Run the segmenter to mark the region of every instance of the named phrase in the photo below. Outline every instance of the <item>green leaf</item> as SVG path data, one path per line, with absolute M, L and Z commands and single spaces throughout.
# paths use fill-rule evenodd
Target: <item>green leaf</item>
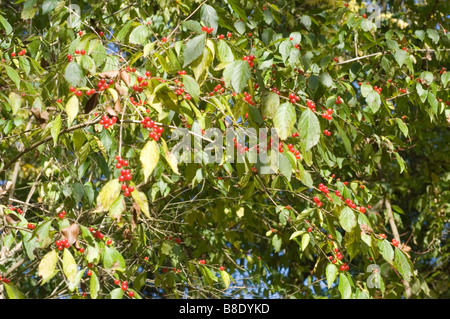
M 404 64 L 407 58 L 409 57 L 406 51 L 402 50 L 397 50 L 394 55 L 395 60 L 396 60 L 400 67 Z
M 69 291 L 73 292 L 74 291 L 78 288 L 78 285 L 81 279 L 85 272 L 86 268 L 84 268 L 77 272 L 74 282 L 69 282 L 68 285 Z
M 42 280 L 41 285 L 45 284 L 48 280 L 49 280 L 57 273 L 56 268 L 57 263 L 58 259 L 58 253 L 54 250 L 52 250 L 45 255 L 40 262 L 38 268 L 38 275 L 42 277 Z
M 280 173 L 286 177 L 288 181 L 290 181 L 292 173 L 292 167 L 290 162 L 288 158 L 286 157 L 289 155 L 279 154 L 279 161 L 278 165 Z
M 264 98 L 263 101 L 263 105 L 262 114 L 266 117 L 271 118 L 274 116 L 277 109 L 280 104 L 280 99 L 277 93 L 273 92 L 269 92 Z
M 9 102 L 11 106 L 12 110 L 12 114 L 14 115 L 17 113 L 21 106 L 22 102 L 22 97 L 18 94 L 14 92 L 11 91 L 8 96 Z
M 429 38 L 436 44 L 439 42 L 439 34 L 437 30 L 433 29 L 427 29 L 426 31 Z
M 373 89 L 371 85 L 369 84 L 363 83 L 361 86 L 361 94 L 363 97 L 367 97 L 370 92 L 373 92 Z
M 296 120 L 296 115 L 294 106 L 290 103 L 287 102 L 280 105 L 276 110 L 273 119 L 274 126 L 276 129 L 280 139 L 285 140 L 290 136 L 295 124 Z
M 307 247 L 310 241 L 310 235 L 307 233 L 302 236 L 301 247 L 301 248 L 303 252 Z
M 82 68 L 86 70 L 92 75 L 94 75 L 96 72 L 96 66 L 94 60 L 90 57 L 86 55 L 85 55 L 81 57 L 81 64 Z
M 123 290 L 120 288 L 117 288 L 113 289 L 110 293 L 110 298 L 113 299 L 123 299 Z
M 216 35 L 218 27 L 218 23 L 219 19 L 216 11 L 212 6 L 205 4 L 201 7 L 200 13 L 201 15 L 201 20 L 205 23 L 207 27 L 212 27 L 213 29 L 212 35 Z
M 384 259 L 390 264 L 393 264 L 394 252 L 390 243 L 385 239 L 377 241 L 379 250 Z
M 300 22 L 308 29 L 310 29 L 311 25 L 312 22 L 310 17 L 306 15 L 302 15 L 301 19 L 300 17 Z
M 42 15 L 45 15 L 54 10 L 58 4 L 59 1 L 57 0 L 45 0 L 42 5 Z
M 89 246 L 88 246 L 86 250 L 86 260 L 88 263 L 92 263 L 94 264 L 98 263 L 99 259 L 100 259 L 100 255 L 98 250 L 97 247 Z
M 154 169 L 158 163 L 160 155 L 160 153 L 159 148 L 155 140 L 151 140 L 146 143 L 140 154 L 140 160 L 142 164 L 144 174 L 145 182 L 147 182 Z
M 366 98 L 366 101 L 370 110 L 371 110 L 372 114 L 374 114 L 379 110 L 381 103 L 380 95 L 376 92 L 375 91 L 371 91 Z
M 26 299 L 25 297 L 14 285 L 6 283 L 3 283 L 3 287 L 4 286 L 9 299 Z
M 357 223 L 356 218 L 354 213 L 350 208 L 346 206 L 341 212 L 339 216 L 339 221 L 343 229 L 347 232 L 351 232 L 354 227 L 355 227 Z
M 74 61 L 71 61 L 67 66 L 65 70 L 65 74 L 64 76 L 66 80 L 70 85 L 74 87 L 78 87 L 83 85 L 83 79 L 84 77 L 83 72 L 79 64 Z
M 125 262 L 123 257 L 115 248 L 111 247 L 105 246 L 102 252 L 101 258 L 102 256 L 103 266 L 107 269 L 111 269 L 116 270 L 125 271 Z
M 328 72 L 322 72 L 320 75 L 320 82 L 325 86 L 329 88 L 333 86 L 333 82 L 332 78 Z
M 399 128 L 402 132 L 405 137 L 409 136 L 408 135 L 408 129 L 407 125 L 403 122 L 404 121 L 398 118 L 396 118 L 396 121 Z
M 234 55 L 232 50 L 229 46 L 226 41 L 222 40 L 218 42 L 218 57 L 221 63 L 230 63 L 234 61 Z
M 296 231 L 293 233 L 291 235 L 289 239 L 290 240 L 291 240 L 305 233 L 305 231 L 303 230 L 301 231 Z
M 6 35 L 9 35 L 12 31 L 13 30 L 11 26 L 8 21 L 4 19 L 2 15 L 0 15 L 0 25 L 4 27 L 2 28 L 6 31 Z
M 441 75 L 441 80 L 443 84 L 443 88 L 445 88 L 449 82 L 450 80 L 450 72 L 446 72 Z
M 93 271 L 90 277 L 90 295 L 91 299 L 97 299 L 99 291 L 100 291 L 100 286 L 97 274 Z
M 231 282 L 230 276 L 225 270 L 221 270 L 223 271 L 220 271 L 221 277 L 225 287 L 225 289 L 229 289 L 227 288 L 229 287 Z
M 125 210 L 126 206 L 125 204 L 123 195 L 121 195 L 117 197 L 117 198 L 111 205 L 108 210 L 109 211 L 109 215 L 113 218 L 119 223 L 121 219 L 122 214 Z
M 231 84 L 233 88 L 236 93 L 241 93 L 245 87 L 246 87 L 251 76 L 251 71 L 249 67 L 248 62 L 243 60 L 237 60 L 227 65 L 223 72 L 224 80 L 227 86 Z
M 302 113 L 298 123 L 299 135 L 301 140 L 305 147 L 305 150 L 308 151 L 319 142 L 320 136 L 320 125 L 319 121 L 317 117 L 310 109 L 305 109 Z
M 329 263 L 326 268 L 326 276 L 328 287 L 329 290 L 331 287 L 331 286 L 336 279 L 338 272 L 338 268 L 334 265 L 335 264 Z
M 6 72 L 8 76 L 15 84 L 18 90 L 19 88 L 20 90 L 20 77 L 16 70 L 7 65 L 4 65 Z
M 201 56 L 205 48 L 206 44 L 206 34 L 201 34 L 203 35 L 199 35 L 188 41 L 186 45 L 183 53 L 184 61 L 183 67 L 185 67 L 190 64 L 199 57 Z
M 109 210 L 111 206 L 116 200 L 119 196 L 121 191 L 121 185 L 118 179 L 112 179 L 105 184 L 100 191 L 97 197 L 97 204 L 99 208 L 97 208 L 101 211 L 105 211 Z
M 411 280 L 412 272 L 412 268 L 407 256 L 398 248 L 396 246 L 395 251 L 394 261 L 393 265 L 399 272 L 405 280 L 409 282 Z
M 416 86 L 416 90 L 418 95 L 422 102 L 423 104 L 426 101 L 428 93 L 428 91 L 423 89 L 422 85 L 419 83 L 417 83 Z
M 178 175 L 180 175 L 180 173 L 178 169 L 178 160 L 176 156 L 170 152 L 164 139 L 161 139 L 163 148 L 164 156 L 169 165 L 174 173 Z
M 141 25 L 137 27 L 131 32 L 131 33 L 129 37 L 129 42 L 133 44 L 137 44 L 140 45 L 144 43 L 149 36 L 150 34 L 150 32 L 147 26 L 145 25 Z
M 194 100 L 198 103 L 200 93 L 200 89 L 199 85 L 195 79 L 188 75 L 183 75 L 182 77 L 184 86 L 186 93 L 189 93 Z
M 131 21 L 126 22 L 117 34 L 116 39 L 118 41 L 120 41 L 125 38 L 128 33 L 130 30 L 133 24 L 133 20 L 129 20 Z
M 63 258 L 62 263 L 63 261 L 63 271 L 66 277 L 71 283 L 75 282 L 75 281 L 77 274 L 77 265 L 74 258 L 69 250 L 70 249 L 64 249 Z
M 56 146 L 57 142 L 61 127 L 61 116 L 59 115 L 52 121 L 51 126 L 51 135 L 53 139 L 54 142 L 54 146 Z
M 351 295 L 352 292 L 350 283 L 348 279 L 345 275 L 341 273 L 339 277 L 339 284 L 338 288 L 340 292 L 342 300 L 343 299 L 348 299 L 352 296 Z
M 137 203 L 141 210 L 147 218 L 151 219 L 150 215 L 148 202 L 147 197 L 144 192 L 138 191 L 140 190 L 135 190 L 135 191 L 131 193 L 133 200 Z

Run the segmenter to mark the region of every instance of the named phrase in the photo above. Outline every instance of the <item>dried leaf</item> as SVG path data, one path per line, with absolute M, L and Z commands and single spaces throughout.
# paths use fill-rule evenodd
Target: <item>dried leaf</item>
M 86 104 L 85 109 L 85 114 L 87 114 L 91 112 L 98 104 L 99 97 L 99 93 L 94 93 L 89 99 Z
M 20 218 L 13 214 L 7 214 L 5 217 L 6 221 L 10 224 L 17 224 L 20 220 Z
M 114 109 L 117 113 L 121 113 L 122 112 L 120 98 L 118 98 L 115 103 L 114 108 Z
M 134 232 L 134 230 L 137 225 L 141 210 L 141 209 L 138 203 L 137 202 L 133 202 L 132 211 L 131 210 L 132 215 L 131 224 L 131 232 Z
M 116 78 L 118 76 L 119 72 L 118 70 L 113 70 L 104 72 L 98 74 L 99 77 L 103 78 L 107 78 L 111 79 L 112 78 Z
M 79 227 L 75 222 L 68 227 L 62 229 L 61 231 L 64 237 L 64 238 L 68 240 L 69 245 L 75 244 L 76 247 L 79 248 L 78 242 L 79 228 Z
M 115 82 L 115 87 L 116 91 L 120 94 L 118 95 L 126 95 L 128 93 L 127 90 L 126 90 L 117 82 Z
M 131 81 L 129 73 L 124 70 L 121 70 L 120 72 L 120 76 L 121 78 L 128 87 L 131 85 Z
M 45 128 L 45 127 L 49 120 L 49 114 L 47 111 L 37 108 L 33 107 L 32 109 L 31 107 L 31 111 L 40 124 L 41 128 Z
M 109 105 L 106 109 L 106 112 L 111 116 L 113 116 L 118 117 L 118 113 L 112 108 Z

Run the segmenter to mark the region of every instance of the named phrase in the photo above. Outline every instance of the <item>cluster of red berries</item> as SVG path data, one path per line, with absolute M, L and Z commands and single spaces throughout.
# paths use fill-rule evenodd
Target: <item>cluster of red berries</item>
M 322 114 L 322 116 L 324 119 L 331 120 L 332 118 L 333 109 L 329 108 L 330 109 L 326 109 L 328 110 Z
M 407 89 L 405 88 L 401 88 L 398 90 L 402 93 L 407 93 Z
M 253 166 L 252 165 L 251 169 L 253 173 L 257 173 L 257 168 Z
M 82 92 L 81 90 L 77 90 L 77 89 L 71 86 L 70 88 L 69 86 L 69 91 L 73 93 L 79 97 L 82 96 Z
M 164 129 L 162 126 L 158 126 L 150 117 L 145 117 L 145 118 L 141 120 L 141 124 L 142 124 L 144 128 L 145 128 L 153 130 L 149 132 L 149 137 L 156 141 L 158 141 L 164 131 Z
M 128 160 L 123 160 L 120 156 L 116 156 L 117 163 L 116 165 L 116 169 L 121 169 L 121 174 L 119 177 L 119 181 L 122 182 L 121 188 L 124 192 L 124 194 L 126 197 L 130 196 L 131 192 L 132 192 L 136 189 L 132 186 L 129 186 L 125 183 L 123 182 L 127 181 L 131 181 L 132 177 L 131 172 L 129 169 L 122 169 L 122 167 L 127 167 L 129 164 Z
M 292 136 L 293 137 L 299 137 L 299 132 L 295 132 L 297 133 L 293 133 Z
M 125 69 L 127 73 L 134 72 L 132 73 L 136 72 L 136 68 L 135 67 L 131 68 L 129 68 L 131 67 L 127 65 Z
M 204 260 L 200 260 L 199 263 L 203 265 L 207 262 Z
M 179 75 L 186 75 L 186 71 L 185 70 L 182 70 L 177 72 Z
M 345 271 L 349 270 L 349 265 L 348 267 L 347 263 L 344 263 L 344 264 L 340 266 L 339 270 L 341 271 Z
M 244 92 L 244 98 L 243 100 L 249 104 L 251 105 L 255 105 L 255 103 L 256 102 L 252 101 L 252 96 L 246 92 Z
M 9 283 L 12 282 L 8 279 L 1 276 L 0 277 L 0 281 L 5 283 Z
M 148 82 L 144 80 L 145 79 L 141 76 L 137 76 L 137 80 L 139 84 L 139 87 L 144 87 L 148 86 Z
M 23 50 L 19 51 L 18 55 L 21 56 L 26 54 L 26 50 L 25 49 L 21 49 Z M 11 57 L 15 57 L 16 54 L 13 52 L 11 53 Z
M 329 190 L 328 190 L 327 186 L 321 183 L 318 186 L 319 190 L 325 194 L 327 195 L 329 194 Z
M 102 125 L 103 125 L 104 129 L 107 129 L 112 126 L 117 122 L 117 118 L 118 117 L 114 116 L 111 118 L 107 117 L 109 116 L 105 114 L 102 118 L 99 123 Z
M 133 96 L 130 97 L 130 102 L 135 106 L 141 105 L 144 104 L 145 106 L 146 102 L 146 101 L 143 102 L 142 100 L 138 101 L 135 100 Z M 145 111 L 148 113 L 151 111 L 148 109 Z
M 104 234 L 103 234 L 99 231 L 100 230 L 96 231 L 91 227 L 90 226 L 89 230 L 93 235 L 96 238 L 102 240 L 104 238 Z
M 108 89 L 110 85 L 114 84 L 114 81 L 111 79 L 107 81 L 104 79 L 100 79 L 100 80 L 97 84 L 97 86 L 99 91 L 103 91 Z M 94 91 L 93 94 L 95 91 L 94 89 Z
M 95 93 L 97 91 L 95 89 L 91 89 L 87 91 L 86 90 L 86 95 L 89 96 Z
M 294 93 L 290 93 L 289 96 L 289 98 L 292 104 L 295 104 L 296 102 L 300 101 L 300 96 L 296 96 Z
M 301 158 L 300 153 L 300 151 L 299 150 L 295 150 L 292 144 L 288 144 L 289 151 L 295 155 L 296 159 L 300 159 Z
M 396 247 L 398 247 L 399 243 L 400 242 L 395 239 L 392 239 L 392 244 Z
M 281 142 L 279 142 L 278 149 L 279 152 L 282 153 L 284 152 L 283 147 L 283 143 Z
M 442 67 L 440 71 L 440 74 L 446 73 L 446 68 L 444 67 Z
M 70 246 L 69 242 L 68 244 L 68 239 L 63 239 L 61 240 L 57 240 L 55 243 L 59 250 L 62 250 L 64 248 L 69 248 Z
M 329 130 L 325 129 L 323 132 L 325 135 L 330 136 L 331 136 L 331 132 Z
M 31 223 L 28 223 L 27 226 L 27 228 L 31 230 L 35 229 L 35 225 Z
M 356 205 L 351 199 L 347 198 L 345 201 L 346 204 L 353 209 L 356 209 Z
M 242 154 L 250 150 L 249 149 L 249 148 L 240 143 L 235 139 L 237 138 L 233 138 L 234 146 L 238 151 L 238 152 Z
M 335 194 L 337 196 L 342 200 L 343 200 L 343 197 L 338 189 L 337 191 L 336 189 Z
M 277 95 L 281 95 L 281 92 L 277 90 L 277 89 L 275 86 L 273 89 L 272 87 L 272 92 L 276 93 Z
M 311 100 L 307 100 L 307 107 L 309 108 L 314 112 L 316 112 L 315 105 L 315 103 Z
M 209 35 L 212 31 L 213 33 L 214 28 L 212 27 L 208 28 L 207 26 L 203 26 L 201 30 L 204 32 L 208 33 Z
M 335 101 L 336 106 L 337 105 L 340 105 L 342 102 L 342 100 L 340 96 L 338 96 Z
M 86 51 L 84 49 L 78 50 L 79 49 L 75 50 L 75 54 L 79 54 L 84 55 L 86 54 Z
M 216 93 L 222 94 L 225 90 L 225 89 L 220 83 L 218 84 L 214 87 L 213 91 L 208 94 L 211 96 L 212 96 Z
M 242 59 L 242 60 L 247 61 L 248 61 L 249 66 L 251 69 L 254 65 L 254 62 L 253 62 L 255 58 L 254 55 L 245 56 L 245 54 Z
M 11 205 L 9 205 L 9 209 L 13 211 L 17 211 L 17 213 L 22 214 L 23 214 L 23 211 L 19 208 L 14 207 Z
M 180 238 L 178 238 L 172 239 L 174 238 L 170 236 L 166 236 L 165 239 L 166 240 L 172 240 L 176 242 L 174 243 L 180 244 L 182 242 Z
M 320 207 L 323 205 L 323 204 L 317 196 L 314 196 L 313 199 L 317 206 Z
M 62 219 L 65 217 L 66 213 L 67 212 L 63 210 L 63 211 L 58 214 L 58 216 L 61 220 Z
M 374 86 L 374 90 L 379 94 L 381 94 L 382 88 L 380 87 Z

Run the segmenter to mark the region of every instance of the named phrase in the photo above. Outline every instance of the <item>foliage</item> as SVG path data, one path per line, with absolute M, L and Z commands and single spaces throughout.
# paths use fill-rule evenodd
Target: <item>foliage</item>
M 64 0 L 27 0 L 15 5 L 8 1 L 0 3 L 0 179 L 0 245 L 0 295 L 11 298 L 227 298 L 231 297 L 336 298 L 448 298 L 448 218 L 450 198 L 450 119 L 449 74 L 444 67 L 450 65 L 449 1 L 380 1 L 381 13 L 375 18 L 360 1 L 289 1 L 191 0 L 78 2 L 77 7 Z M 212 141 L 206 132 L 213 127 L 225 133 L 227 128 L 276 128 L 281 140 L 270 152 L 283 151 L 273 174 L 262 174 L 262 163 L 252 164 L 244 140 L 236 140 L 237 151 L 245 155 L 244 163 L 206 162 L 202 149 Z M 190 128 L 184 138 L 197 140 L 197 150 L 188 156 L 201 160 L 184 163 L 176 155 L 176 128 Z

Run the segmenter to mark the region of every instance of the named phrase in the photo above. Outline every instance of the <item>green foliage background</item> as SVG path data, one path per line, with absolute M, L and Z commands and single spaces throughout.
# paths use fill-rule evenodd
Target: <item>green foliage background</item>
M 27 0 L 20 3 L 0 2 L 0 231 L 0 296 L 8 298 L 86 298 L 129 298 L 113 280 L 126 281 L 137 298 L 215 298 L 243 297 L 325 298 L 448 298 L 448 224 L 450 196 L 450 106 L 449 87 L 450 44 L 449 25 L 450 3 L 446 1 L 380 1 L 379 28 L 361 1 L 273 1 L 99 1 Z M 212 128 L 275 127 L 284 141 L 284 151 L 275 175 L 259 175 L 260 164 L 177 163 L 169 153 L 177 142 L 170 134 L 177 127 L 197 127 L 198 131 Z M 119 187 L 120 170 L 115 168 L 117 154 L 129 160 L 134 190 L 128 198 Z M 75 223 L 79 229 L 78 242 L 84 253 L 72 242 L 70 247 L 59 251 L 53 242 L 68 236 L 65 228 Z M 158 142 L 152 141 L 140 122 L 147 115 L 166 129 Z M 118 122 L 106 130 L 99 123 L 103 115 L 117 116 Z M 101 78 L 115 80 L 109 89 L 99 92 L 97 84 Z M 182 82 L 192 98 L 174 93 Z M 138 76 L 143 77 L 149 84 L 136 92 Z M 366 209 L 365 213 L 346 205 L 345 198 Z M 320 116 L 328 108 L 334 109 L 331 121 Z M 344 256 L 334 264 L 328 257 L 336 258 L 336 247 Z M 104 234 L 103 239 L 93 237 L 90 227 Z M 288 143 L 300 152 L 298 158 L 288 150 Z M 318 188 L 322 182 L 330 191 L 329 197 Z M 308 100 L 315 102 L 316 113 L 308 109 Z M 254 55 L 254 67 L 242 58 Z M 374 277 L 380 285 L 376 288 L 367 283 Z M 70 91 L 70 85 L 81 91 L 80 97 Z M 252 105 L 244 100 L 244 92 L 251 95 Z M 202 26 L 213 27 L 212 33 L 202 32 Z M 379 272 L 368 270 L 369 265 L 378 265 Z M 98 89 L 94 95 L 85 95 L 91 88 Z M 318 207 L 313 199 L 316 195 L 323 205 Z M 338 270 L 346 262 L 350 270 Z M 67 213 L 62 219 L 57 216 L 64 209 Z M 224 92 L 213 90 L 220 83 Z M 291 102 L 289 93 L 300 98 Z M 84 274 L 89 266 L 92 276 Z M 401 242 L 396 248 L 392 239 Z M 74 53 L 83 49 L 86 55 Z

